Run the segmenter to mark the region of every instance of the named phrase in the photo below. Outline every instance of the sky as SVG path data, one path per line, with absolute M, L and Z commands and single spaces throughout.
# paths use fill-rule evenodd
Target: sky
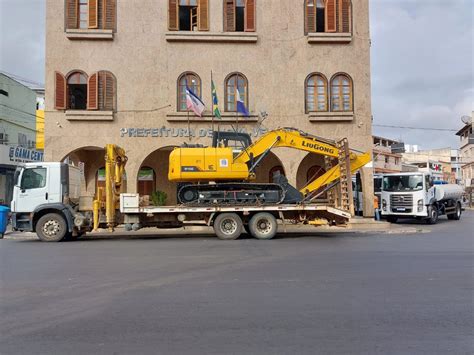
M 374 121 L 374 133 L 388 138 L 401 140 L 408 144 L 417 144 L 424 149 L 451 147 L 458 148 L 458 139 L 452 131 L 437 131 L 432 129 L 456 130 L 462 127 L 461 116 L 470 115 L 474 108 L 474 58 L 473 54 L 474 40 L 474 0 L 370 0 L 371 41 L 372 108 Z M 44 83 L 45 0 L 0 0 L 0 70 L 11 73 L 38 83 Z M 416 127 L 422 129 L 411 129 L 406 127 Z M 399 128 L 380 126 L 398 126 Z

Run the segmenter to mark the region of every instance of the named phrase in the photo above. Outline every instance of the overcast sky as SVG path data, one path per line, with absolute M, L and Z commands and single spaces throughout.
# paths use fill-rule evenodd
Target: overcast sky
M 457 129 L 462 126 L 459 118 L 463 115 L 472 115 L 474 92 L 473 78 L 474 66 L 473 48 L 474 32 L 474 0 L 370 0 L 372 51 L 372 106 L 375 125 L 386 125 L 408 127 L 422 127 L 426 130 L 416 130 L 405 128 L 392 128 L 374 127 L 374 134 L 402 140 L 410 144 L 419 144 L 422 148 L 457 147 L 458 141 L 453 132 L 427 130 L 431 128 Z M 0 69 L 40 83 L 44 83 L 44 56 L 45 0 L 0 0 Z

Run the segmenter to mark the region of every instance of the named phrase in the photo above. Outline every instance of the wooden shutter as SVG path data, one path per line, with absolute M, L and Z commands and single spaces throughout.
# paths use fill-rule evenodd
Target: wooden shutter
M 64 76 L 60 73 L 59 72 L 55 72 L 55 103 L 54 107 L 58 110 L 62 110 L 66 109 L 66 80 Z
M 115 90 L 116 85 L 114 76 L 110 73 L 105 71 L 103 72 L 99 72 L 98 79 L 98 107 L 100 110 L 111 111 L 115 109 Z
M 95 73 L 89 77 L 87 91 L 88 89 L 87 96 L 87 109 L 90 110 L 97 110 L 98 108 L 98 73 Z
M 208 0 L 199 0 L 198 3 L 198 27 L 199 31 L 208 31 L 209 29 L 209 7 Z
M 305 19 L 305 32 L 308 33 L 312 33 L 316 32 L 316 1 L 306 0 L 305 11 L 306 14 Z M 314 6 L 308 6 L 310 2 L 311 1 L 312 1 L 313 5 Z
M 340 0 L 340 5 L 339 14 L 340 18 L 339 23 L 340 25 L 339 32 L 347 33 L 351 32 L 351 1 L 349 0 Z
M 256 0 L 246 0 L 245 5 L 245 31 L 248 32 L 254 32 L 256 29 Z
M 78 27 L 78 1 L 76 0 L 67 0 L 66 3 L 66 25 L 67 29 L 77 29 Z
M 235 20 L 235 0 L 225 0 L 224 7 L 224 31 L 227 32 L 235 32 L 236 27 Z
M 98 28 L 98 0 L 89 0 L 88 3 L 88 28 L 93 29 L 94 29 Z
M 171 31 L 175 31 L 179 30 L 179 25 L 178 12 L 179 14 L 178 7 L 178 0 L 169 0 L 168 9 L 168 29 Z
M 335 32 L 337 31 L 336 22 L 336 0 L 328 0 L 326 1 L 325 12 L 325 31 L 328 32 Z
M 104 29 L 115 30 L 116 24 L 116 0 L 103 0 L 102 7 L 102 13 L 103 21 L 102 19 L 103 27 Z

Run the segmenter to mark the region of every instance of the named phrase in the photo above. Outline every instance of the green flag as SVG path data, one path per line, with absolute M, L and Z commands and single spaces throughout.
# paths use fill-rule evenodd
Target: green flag
M 213 80 L 211 80 L 212 96 L 213 113 L 215 117 L 221 119 L 221 114 L 218 105 L 218 101 L 216 89 L 214 84 Z

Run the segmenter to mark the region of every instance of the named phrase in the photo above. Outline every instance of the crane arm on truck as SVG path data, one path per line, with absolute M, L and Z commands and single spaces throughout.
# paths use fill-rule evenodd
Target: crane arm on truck
M 123 149 L 113 144 L 107 144 L 105 148 L 105 179 L 106 183 L 105 190 L 105 202 L 102 197 L 102 190 L 99 189 L 93 206 L 94 224 L 94 230 L 97 230 L 99 226 L 99 213 L 101 209 L 105 208 L 106 214 L 106 222 L 110 231 L 113 231 L 115 224 L 115 212 L 119 207 L 119 200 L 121 187 L 126 164 L 128 159 Z
M 370 153 L 360 154 L 352 152 L 344 152 L 344 147 L 336 142 L 308 134 L 299 130 L 292 128 L 280 128 L 269 132 L 264 135 L 254 143 L 241 152 L 235 159 L 234 163 L 250 163 L 249 173 L 253 173 L 259 163 L 273 148 L 284 147 L 296 149 L 332 158 L 341 158 L 341 155 L 349 155 L 342 158 L 349 158 L 351 174 L 355 172 L 372 160 Z M 300 190 L 305 195 L 326 186 L 340 178 L 340 167 L 334 166 L 321 176 Z

